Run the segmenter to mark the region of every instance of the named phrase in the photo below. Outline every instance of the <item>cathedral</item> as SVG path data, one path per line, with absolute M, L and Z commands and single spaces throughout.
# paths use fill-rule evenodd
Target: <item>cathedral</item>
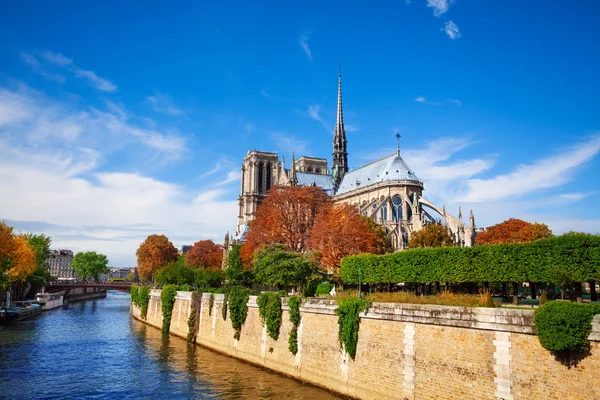
M 329 169 L 327 159 L 305 156 L 296 159 L 293 153 L 290 168 L 286 167 L 284 157 L 280 159 L 277 153 L 252 150 L 248 152 L 244 159 L 241 171 L 241 193 L 238 199 L 239 207 L 237 231 L 233 239 L 242 242 L 248 227 L 248 223 L 254 218 L 257 208 L 272 185 L 296 185 L 301 186 L 312 185 L 320 187 L 337 203 L 348 203 L 354 205 L 362 215 L 369 217 L 384 228 L 394 249 L 398 251 L 407 248 L 408 241 L 412 233 L 421 230 L 425 225 L 433 223 L 443 224 L 457 245 L 462 246 L 474 246 L 475 228 L 474 214 L 470 213 L 468 225 L 464 223 L 460 209 L 457 218 L 446 212 L 445 207 L 440 208 L 423 197 L 424 184 L 402 159 L 399 144 L 396 152 L 353 170 L 348 169 L 347 142 L 343 118 L 341 74 L 338 74 L 338 93 L 337 112 L 333 143 L 332 163 Z M 226 241 L 228 245 L 230 235 L 226 235 Z

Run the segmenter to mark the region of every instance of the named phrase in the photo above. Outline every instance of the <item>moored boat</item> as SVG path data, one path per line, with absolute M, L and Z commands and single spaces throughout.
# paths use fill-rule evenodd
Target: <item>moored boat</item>
M 64 300 L 64 293 L 36 293 L 36 299 L 37 303 L 42 306 L 42 311 L 46 311 L 58 308 L 63 306 Z
M 14 306 L 3 308 L 0 313 L 0 322 L 15 322 L 41 314 L 42 310 L 42 306 L 38 304 L 34 303 L 30 301 L 25 301 L 21 302 L 15 302 Z

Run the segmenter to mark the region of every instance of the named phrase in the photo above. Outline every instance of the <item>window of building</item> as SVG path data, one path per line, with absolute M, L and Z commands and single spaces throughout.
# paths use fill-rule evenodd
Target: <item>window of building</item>
M 394 222 L 398 222 L 402 220 L 402 201 L 400 197 L 399 196 L 395 196 L 392 200 L 392 219 Z
M 271 163 L 268 163 L 267 165 L 266 178 L 266 188 L 267 192 L 269 190 L 271 186 L 272 172 L 272 168 Z

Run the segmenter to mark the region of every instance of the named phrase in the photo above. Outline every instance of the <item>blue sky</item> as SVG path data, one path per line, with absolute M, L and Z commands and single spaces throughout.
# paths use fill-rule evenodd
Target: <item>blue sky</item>
M 338 61 L 342 61 L 345 118 L 350 165 L 355 167 L 392 152 L 396 146 L 394 132 L 401 132 L 403 158 L 425 183 L 425 197 L 457 215 L 458 206 L 475 211 L 477 226 L 487 226 L 511 217 L 546 223 L 557 233 L 572 230 L 599 232 L 600 154 L 600 31 L 598 2 L 400 0 L 387 2 L 277 2 L 153 2 L 79 1 L 48 2 L 4 1 L 0 5 L 0 217 L 20 230 L 50 233 L 55 247 L 104 252 L 114 266 L 135 265 L 135 250 L 149 233 L 165 233 L 177 246 L 208 238 L 221 241 L 226 230 L 235 230 L 241 161 L 249 148 L 276 151 L 289 161 L 292 153 L 330 158 L 335 117 Z

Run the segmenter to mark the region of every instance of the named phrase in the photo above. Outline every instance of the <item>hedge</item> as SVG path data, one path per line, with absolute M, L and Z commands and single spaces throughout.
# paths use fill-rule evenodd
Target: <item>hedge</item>
M 452 247 L 421 249 L 415 249 L 384 255 L 361 254 L 343 258 L 341 262 L 340 276 L 345 284 L 358 283 L 358 268 L 362 269 L 361 282 L 366 283 L 396 283 L 401 282 L 424 283 L 440 281 L 457 283 L 466 282 L 551 282 L 552 271 L 557 270 L 567 271 L 574 282 L 580 282 L 597 279 L 600 268 L 600 235 L 572 233 L 556 237 L 525 244 L 509 244 L 468 247 Z

